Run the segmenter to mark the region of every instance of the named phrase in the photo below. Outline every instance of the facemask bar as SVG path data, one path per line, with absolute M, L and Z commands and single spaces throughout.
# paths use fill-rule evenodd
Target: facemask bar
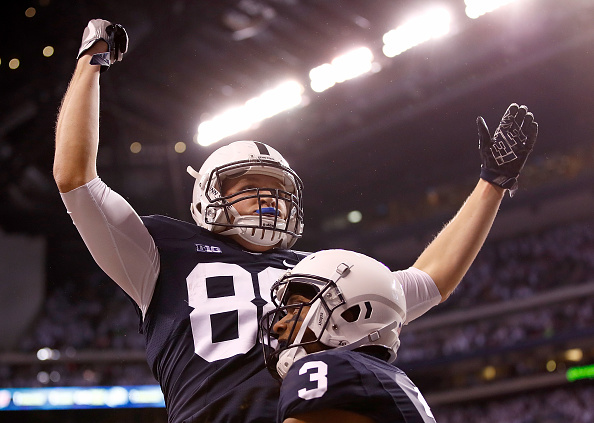
M 234 227 L 239 226 L 258 229 L 263 227 L 269 229 L 268 224 L 263 226 L 267 213 L 263 213 L 261 200 L 266 199 L 273 199 L 275 204 L 274 219 L 272 228 L 295 235 L 299 224 L 296 220 L 292 231 L 288 228 L 291 219 L 297 212 L 297 200 L 295 196 L 289 192 L 280 189 L 264 188 L 252 188 L 243 190 L 229 196 L 222 196 L 216 199 L 215 204 L 207 205 L 205 216 L 205 223 L 225 227 Z M 222 209 L 228 222 L 232 221 L 229 208 L 241 201 L 247 200 L 253 198 L 257 199 L 259 220 L 258 218 L 258 224 L 235 224 L 211 221 L 216 215 L 216 210 Z M 280 215 L 279 206 L 281 201 L 287 203 L 288 218 L 284 219 L 285 223 L 284 228 L 280 228 L 276 225 Z

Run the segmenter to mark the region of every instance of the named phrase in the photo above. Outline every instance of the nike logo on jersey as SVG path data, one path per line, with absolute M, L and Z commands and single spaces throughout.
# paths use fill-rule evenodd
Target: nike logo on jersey
M 287 259 L 283 260 L 283 265 L 289 268 L 291 268 L 295 267 L 295 264 L 291 264 L 286 261 L 286 260 Z
M 197 252 L 214 253 L 222 253 L 222 249 L 216 246 L 212 246 L 200 244 L 195 244 L 196 246 L 196 250 Z

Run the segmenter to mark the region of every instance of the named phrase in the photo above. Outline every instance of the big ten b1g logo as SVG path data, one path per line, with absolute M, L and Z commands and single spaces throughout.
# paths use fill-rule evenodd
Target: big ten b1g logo
M 212 246 L 200 244 L 195 244 L 196 246 L 196 250 L 197 252 L 214 253 L 222 253 L 222 249 L 216 246 Z

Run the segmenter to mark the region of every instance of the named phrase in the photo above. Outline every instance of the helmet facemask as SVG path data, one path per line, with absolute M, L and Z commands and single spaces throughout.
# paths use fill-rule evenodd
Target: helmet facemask
M 272 301 L 277 307 L 263 316 L 260 325 L 260 332 L 261 342 L 265 345 L 272 346 L 274 350 L 265 351 L 265 364 L 273 376 L 283 378 L 293 362 L 306 355 L 307 351 L 329 349 L 322 341 L 326 328 L 330 323 L 330 318 L 335 309 L 345 303 L 339 289 L 333 281 L 311 275 L 295 275 L 287 274 L 272 286 Z M 288 342 L 279 342 L 273 327 L 289 313 L 294 316 L 287 325 Z M 295 294 L 301 295 L 310 300 L 292 304 L 288 304 L 289 299 Z
M 296 173 L 286 165 L 282 157 L 251 156 L 247 159 L 228 162 L 207 170 L 201 169 L 204 173 L 200 174 L 189 167 L 188 171 L 196 178 L 191 212 L 196 222 L 207 229 L 223 235 L 237 235 L 251 243 L 260 246 L 289 248 L 300 238 L 303 230 L 302 182 Z M 242 190 L 231 195 L 224 195 L 223 189 L 226 181 L 250 176 L 251 175 L 262 175 L 272 177 L 278 180 L 284 189 L 277 187 L 256 187 Z M 239 202 L 248 200 L 258 204 L 255 214 L 241 215 L 235 207 Z M 262 207 L 263 202 L 274 205 L 272 207 Z M 249 145 L 255 142 L 240 142 Z

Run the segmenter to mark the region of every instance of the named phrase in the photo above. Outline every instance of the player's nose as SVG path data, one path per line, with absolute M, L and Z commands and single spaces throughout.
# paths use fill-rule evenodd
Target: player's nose
M 259 201 L 262 206 L 265 207 L 276 207 L 277 201 L 275 190 L 269 189 L 265 189 L 260 191 Z
M 274 324 L 272 329 L 273 333 L 277 338 L 281 336 L 282 334 L 286 332 L 287 328 L 287 324 L 286 324 L 285 320 L 287 317 L 286 315 L 285 317 Z

